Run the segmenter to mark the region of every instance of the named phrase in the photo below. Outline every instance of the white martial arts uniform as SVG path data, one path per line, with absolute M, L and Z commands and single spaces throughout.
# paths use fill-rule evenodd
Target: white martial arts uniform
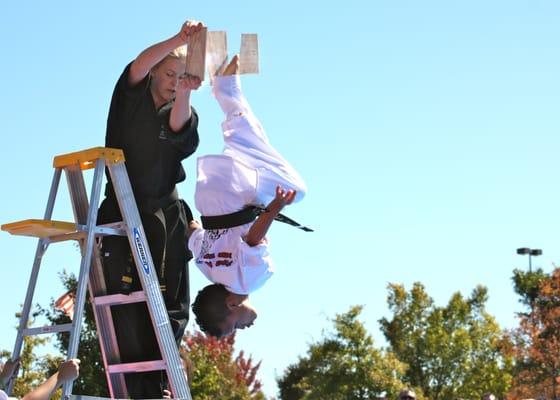
M 292 189 L 298 191 L 294 202 L 301 200 L 305 194 L 306 188 L 304 181 L 288 162 L 272 147 L 260 123 L 254 115 L 241 91 L 239 75 L 215 77 L 213 92 L 227 118 L 222 124 L 224 143 L 223 154 L 202 156 L 197 159 L 197 179 L 195 197 L 196 208 L 204 216 L 213 216 L 233 213 L 251 205 L 267 206 L 274 198 L 277 184 L 286 190 Z M 252 223 L 225 229 L 210 230 L 198 229 L 193 232 L 188 241 L 188 247 L 193 253 L 196 265 L 211 282 L 223 284 L 229 291 L 239 294 L 248 294 L 263 285 L 273 272 L 273 267 L 268 250 L 268 243 L 266 239 L 258 245 L 251 247 L 243 239 L 246 235 Z
M 17 400 L 17 398 L 8 396 L 3 390 L 0 390 L 0 400 Z

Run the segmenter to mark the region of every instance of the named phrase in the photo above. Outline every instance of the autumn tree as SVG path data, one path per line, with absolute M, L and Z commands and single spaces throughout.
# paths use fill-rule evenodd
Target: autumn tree
M 390 353 L 375 348 L 372 337 L 368 334 L 363 324 L 357 319 L 362 311 L 362 306 L 353 306 L 348 312 L 336 315 L 333 321 L 334 332 L 327 332 L 321 340 L 310 345 L 306 355 L 302 357 L 294 364 L 287 367 L 283 376 L 277 379 L 281 400 L 303 400 L 326 399 L 335 400 L 358 399 L 372 399 L 383 394 L 394 397 L 402 387 L 400 379 L 406 367 Z
M 187 370 L 189 375 L 192 398 L 198 400 L 209 400 L 213 399 L 232 400 L 264 400 L 264 395 L 261 390 L 261 382 L 255 377 L 260 366 L 260 362 L 255 364 L 251 357 L 246 357 L 242 350 L 234 358 L 235 333 L 220 340 L 197 331 L 193 333 L 188 332 L 184 337 L 184 345 L 181 350 L 183 358 L 187 359 Z
M 560 399 L 559 387 L 560 379 L 560 269 L 556 268 L 550 275 L 543 273 L 541 269 L 534 272 L 522 272 L 515 269 L 513 278 L 515 290 L 521 297 L 521 302 L 527 306 L 526 312 L 519 313 L 520 325 L 513 333 L 516 364 L 513 387 L 510 394 L 512 398 L 539 397 L 556 400 Z
M 455 293 L 444 308 L 436 306 L 432 298 L 428 296 L 422 284 L 417 282 L 408 293 L 401 284 L 389 284 L 388 305 L 392 315 L 391 319 L 384 318 L 380 319 L 381 329 L 390 344 L 390 348 L 399 360 L 407 364 L 408 368 L 403 379 L 409 385 L 421 388 L 425 396 L 433 400 L 457 398 L 480 398 L 483 393 L 490 392 L 503 396 L 509 388 L 511 380 L 512 358 L 505 350 L 509 345 L 508 336 L 501 331 L 494 318 L 485 311 L 485 304 L 488 297 L 486 288 L 480 286 L 474 289 L 470 297 L 465 299 L 460 293 Z

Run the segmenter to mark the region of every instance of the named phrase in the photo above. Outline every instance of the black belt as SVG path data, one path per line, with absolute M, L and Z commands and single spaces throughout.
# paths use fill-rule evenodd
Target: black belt
M 140 198 L 135 198 L 139 210 L 151 214 L 155 213 L 158 209 L 162 209 L 164 208 L 173 202 L 179 199 L 178 192 L 175 186 L 171 193 L 162 196 L 157 198 L 148 197 Z M 107 183 L 105 190 L 105 195 L 109 200 L 114 202 L 114 204 L 118 204 L 114 190 L 114 189 L 111 183 Z
M 201 216 L 201 221 L 204 229 L 221 229 L 230 228 L 243 225 L 252 222 L 261 214 L 268 211 L 266 208 L 255 206 L 248 206 L 240 211 L 228 214 L 213 216 Z M 280 213 L 274 218 L 274 220 L 285 223 L 307 232 L 313 232 L 313 229 L 303 226 L 292 219 Z

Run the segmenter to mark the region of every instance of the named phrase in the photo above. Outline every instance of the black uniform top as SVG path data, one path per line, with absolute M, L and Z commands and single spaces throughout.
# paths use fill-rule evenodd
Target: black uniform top
M 199 145 L 198 127 L 198 116 L 193 108 L 191 118 L 179 132 L 173 132 L 169 126 L 169 117 L 173 101 L 156 110 L 149 86 L 149 76 L 134 86 L 128 84 L 129 63 L 122 73 L 114 89 L 107 122 L 106 146 L 123 150 L 126 162 L 126 167 L 139 208 L 154 211 L 165 205 L 167 199 L 175 189 L 175 184 L 184 180 L 186 176 L 181 161 L 193 153 Z M 115 199 L 109 175 L 106 193 L 107 197 Z

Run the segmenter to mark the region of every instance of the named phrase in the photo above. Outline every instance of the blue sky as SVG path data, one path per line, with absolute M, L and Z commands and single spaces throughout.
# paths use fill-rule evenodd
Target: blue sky
M 0 16 L 1 80 L 0 117 L 5 145 L 0 149 L 2 188 L 0 223 L 43 216 L 52 175 L 52 159 L 55 155 L 103 144 L 108 107 L 113 87 L 124 66 L 147 46 L 175 34 L 186 19 L 203 20 L 211 30 L 227 30 L 230 52 L 238 50 L 241 32 L 259 34 L 260 75 L 243 77 L 245 92 L 275 147 L 299 170 L 310 188 L 306 199 L 285 211 L 297 220 L 316 228 L 316 233 L 305 233 L 280 224 L 273 227 L 270 235 L 277 272 L 269 282 L 251 297 L 261 313 L 254 327 L 238 334 L 238 346 L 263 362 L 260 374 L 268 394 L 276 393 L 275 378 L 330 326 L 327 319 L 355 304 L 366 305 L 362 317 L 378 345 L 385 345 L 376 320 L 386 315 L 386 283 L 422 281 L 438 304 L 444 304 L 456 290 L 467 296 L 478 283 L 489 287 L 488 310 L 505 329 L 516 325 L 515 312 L 521 310 L 511 285 L 512 268 L 527 268 L 527 260 L 515 254 L 517 246 L 540 247 L 545 253 L 533 263 L 549 272 L 560 257 L 557 245 L 557 153 L 559 147 L 560 59 L 558 46 L 560 3 L 553 1 L 355 1 L 315 3 L 289 0 L 277 3 L 256 2 L 166 2 L 164 8 L 148 1 L 91 2 L 22 2 L 5 5 Z M 0 234 L 0 263 L 3 273 L 0 348 L 12 349 L 15 333 L 13 315 L 23 301 L 36 244 L 33 239 Z M 36 300 L 44 304 L 63 293 L 56 273 L 63 268 L 77 272 L 78 254 L 73 244 L 51 246 L 45 257 Z M 221 151 L 220 112 L 206 85 L 191 98 L 200 115 L 200 155 Z M 183 162 L 189 178 L 178 187 L 183 197 L 192 205 L 195 171 L 195 156 Z M 56 219 L 72 218 L 64 189 L 55 208 Z M 199 272 L 191 268 L 191 295 L 207 284 Z

